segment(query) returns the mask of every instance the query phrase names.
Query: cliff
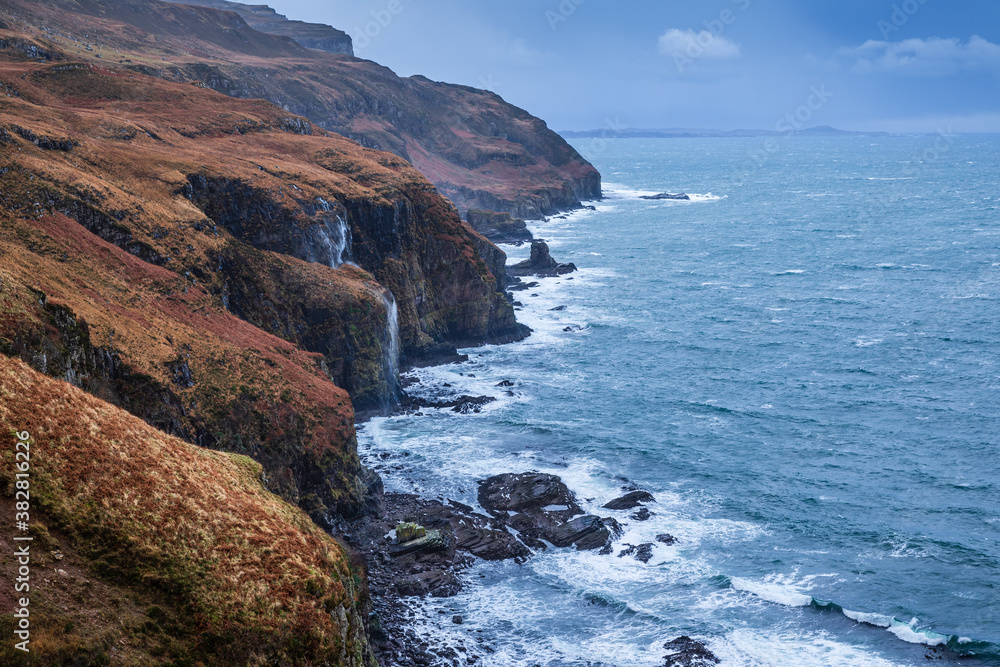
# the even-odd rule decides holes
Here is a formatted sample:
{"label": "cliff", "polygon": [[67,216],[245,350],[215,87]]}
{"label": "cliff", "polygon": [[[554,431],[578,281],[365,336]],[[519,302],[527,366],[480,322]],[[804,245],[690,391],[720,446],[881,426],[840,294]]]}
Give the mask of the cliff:
{"label": "cliff", "polygon": [[[432,81],[422,76],[402,78],[374,62],[305,49],[296,41],[299,29],[279,20],[268,8],[246,7],[237,13],[217,9],[125,0],[10,0],[9,21],[34,34],[42,47],[61,49],[74,59],[112,63],[173,81],[196,81],[232,97],[266,99],[293,114],[304,116],[326,130],[342,134],[365,146],[391,152],[409,161],[461,210],[488,209],[531,218],[578,206],[580,200],[601,197],[600,174],[544,122],[488,91]],[[270,35],[251,28],[243,17],[256,22],[263,14],[275,19],[253,25],[278,34]],[[198,4],[223,5],[215,0]]]}
{"label": "cliff", "polygon": [[262,467],[247,457],[208,451],[167,436],[138,419],[62,382],[46,378],[21,362],[0,356],[0,500],[8,516],[13,516],[15,487],[15,431],[30,433],[30,530],[19,534],[34,538],[29,542],[12,542],[9,530],[1,539],[0,568],[4,581],[14,581],[18,566],[13,547],[30,546],[30,590],[16,594],[30,599],[30,655],[13,648],[15,593],[9,585],[0,594],[5,613],[0,624],[6,637],[0,649],[0,661],[7,665],[102,664],[330,664],[364,667],[376,664],[363,627],[369,605],[364,573],[339,544],[312,523],[306,515],[262,488]]}
{"label": "cliff", "polygon": [[180,4],[193,5],[234,12],[240,16],[251,28],[267,34],[288,37],[308,48],[324,51],[331,54],[354,55],[352,40],[347,33],[327,25],[291,20],[265,5],[250,5],[222,0],[166,0]]}

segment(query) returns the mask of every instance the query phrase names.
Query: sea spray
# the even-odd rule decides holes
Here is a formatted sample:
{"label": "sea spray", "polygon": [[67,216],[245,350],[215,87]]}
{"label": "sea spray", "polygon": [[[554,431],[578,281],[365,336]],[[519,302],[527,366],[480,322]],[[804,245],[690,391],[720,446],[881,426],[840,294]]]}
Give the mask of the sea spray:
{"label": "sea spray", "polygon": [[390,289],[385,289],[380,295],[386,310],[386,325],[383,342],[383,362],[385,382],[385,393],[382,398],[383,408],[387,411],[398,402],[400,396],[399,371],[400,342],[399,333],[398,306]]}

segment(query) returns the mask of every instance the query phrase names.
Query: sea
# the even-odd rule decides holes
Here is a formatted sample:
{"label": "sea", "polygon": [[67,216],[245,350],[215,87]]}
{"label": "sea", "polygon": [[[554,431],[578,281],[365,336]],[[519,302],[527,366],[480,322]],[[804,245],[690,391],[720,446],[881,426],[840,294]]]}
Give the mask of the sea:
{"label": "sea", "polygon": [[[503,472],[539,471],[559,475],[589,513],[616,517],[626,529],[611,555],[550,547],[523,564],[478,562],[465,573],[466,588],[457,597],[410,601],[414,627],[485,666],[662,666],[665,642],[685,634],[705,643],[724,665],[877,666],[940,664],[1000,666],[1000,135],[650,139],[578,139],[573,145],[604,174],[605,197],[587,209],[528,223],[535,236],[547,241],[555,258],[580,269],[515,294],[518,318],[534,330],[523,343],[468,349],[469,362],[416,370],[414,392],[490,395],[498,399],[476,415],[442,409],[373,419],[359,429],[363,459],[381,472],[387,489],[477,505],[477,480]],[[633,487],[655,495],[646,522],[600,507]],[[655,544],[648,564],[619,554],[626,545]],[[689,202],[641,199],[659,192],[689,193]],[[511,263],[528,257],[529,246],[504,246]],[[677,538],[672,546],[656,541],[664,533]]]}

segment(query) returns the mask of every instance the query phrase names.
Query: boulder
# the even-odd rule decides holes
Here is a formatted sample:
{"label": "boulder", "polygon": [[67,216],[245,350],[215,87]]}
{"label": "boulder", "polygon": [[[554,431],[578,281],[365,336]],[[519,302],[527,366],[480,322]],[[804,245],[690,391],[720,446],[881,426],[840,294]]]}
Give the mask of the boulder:
{"label": "boulder", "polygon": [[656,537],[657,541],[664,544],[669,546],[677,544],[677,538],[669,534],[658,534]]}
{"label": "boulder", "polygon": [[634,512],[629,515],[630,518],[637,521],[645,521],[649,519],[652,515],[648,508],[642,506]]}
{"label": "boulder", "polygon": [[478,493],[478,501],[483,508],[492,513],[511,512],[541,512],[545,508],[559,507],[576,515],[582,513],[572,493],[557,475],[530,472],[517,474],[510,473],[494,476],[482,481]]}
{"label": "boulder", "polygon": [[426,534],[426,529],[422,526],[418,524],[410,522],[401,522],[395,527],[396,537],[396,543],[401,544],[424,537]]}
{"label": "boulder", "polygon": [[668,650],[665,660],[664,667],[709,667],[720,663],[719,659],[702,643],[685,635],[664,644],[664,648]]}
{"label": "boulder", "polygon": [[645,491],[633,491],[602,506],[607,509],[618,510],[623,510],[632,509],[639,506],[644,503],[652,502],[656,502],[655,497],[651,494]]}
{"label": "boulder", "polygon": [[573,519],[556,527],[548,532],[547,537],[552,544],[558,547],[567,547],[573,545],[579,550],[586,550],[599,548],[607,544],[611,536],[611,532],[599,517],[591,515],[584,515]]}
{"label": "boulder", "polygon": [[652,556],[653,543],[644,543],[640,545],[633,545],[625,544],[626,548],[621,551],[618,555],[619,558],[630,556],[643,563],[648,563]]}
{"label": "boulder", "polygon": [[498,519],[518,531],[523,542],[533,548],[544,550],[546,541],[558,547],[574,546],[578,549],[585,550],[604,547],[620,535],[621,529],[616,521],[584,514],[572,493],[557,476],[532,472],[528,473],[497,475],[481,482],[478,497],[480,504]]}

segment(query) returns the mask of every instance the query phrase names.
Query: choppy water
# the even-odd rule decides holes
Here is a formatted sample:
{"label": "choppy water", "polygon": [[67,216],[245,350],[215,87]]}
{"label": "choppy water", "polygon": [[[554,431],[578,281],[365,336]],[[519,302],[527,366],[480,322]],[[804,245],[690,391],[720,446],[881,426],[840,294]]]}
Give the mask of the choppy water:
{"label": "choppy water", "polygon": [[[416,616],[431,632],[474,647],[486,665],[662,665],[663,643],[683,633],[703,638],[726,665],[923,665],[930,643],[950,648],[933,656],[973,665],[1000,665],[1000,187],[1000,137],[967,136],[943,140],[931,138],[795,138],[779,140],[774,151],[755,139],[577,141],[578,147],[604,174],[609,196],[597,209],[532,225],[560,261],[574,261],[582,270],[516,296],[526,305],[517,315],[537,331],[524,343],[471,350],[471,363],[420,371],[427,384],[454,384],[458,392],[496,395],[499,401],[478,416],[441,411],[372,421],[360,431],[362,453],[382,465],[387,488],[475,502],[476,480],[498,472],[536,470],[560,474],[589,510],[628,522],[623,543],[639,544],[665,532],[678,537],[677,546],[656,545],[651,562],[554,549],[523,564],[480,564],[469,573],[470,588],[456,598],[415,603]],[[645,524],[598,507],[621,493],[624,478],[655,493],[659,501]],[[690,203],[641,201],[636,195],[668,190],[712,194]],[[513,262],[527,255],[527,247],[507,248]],[[495,384],[514,380],[514,397]],[[450,624],[452,612],[465,616],[464,625]]]}

